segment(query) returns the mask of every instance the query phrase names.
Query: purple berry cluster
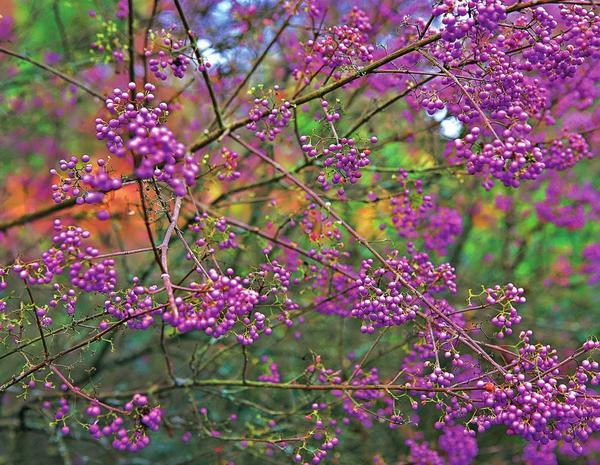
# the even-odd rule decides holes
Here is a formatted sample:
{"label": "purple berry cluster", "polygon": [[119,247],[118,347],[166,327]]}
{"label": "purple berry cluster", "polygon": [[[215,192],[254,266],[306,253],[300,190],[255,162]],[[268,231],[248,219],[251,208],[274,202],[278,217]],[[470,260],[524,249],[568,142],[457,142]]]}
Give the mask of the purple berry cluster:
{"label": "purple berry cluster", "polygon": [[232,269],[228,269],[226,274],[221,274],[213,269],[209,269],[207,282],[200,284],[192,283],[191,287],[197,290],[195,297],[186,302],[179,298],[175,300],[178,310],[177,316],[171,309],[162,314],[165,322],[171,325],[181,332],[188,332],[194,330],[199,330],[212,337],[218,338],[233,330],[237,322],[241,323],[244,329],[235,336],[240,344],[247,345],[252,343],[260,337],[260,332],[264,330],[265,334],[270,334],[271,330],[266,326],[267,322],[265,314],[254,311],[254,306],[261,300],[259,295],[256,291],[246,288],[251,282],[247,279],[234,276]]}
{"label": "purple berry cluster", "polygon": [[502,1],[498,0],[461,0],[457,1],[453,0],[443,0],[434,7],[432,14],[435,16],[441,16],[442,28],[441,32],[443,41],[453,42],[464,38],[469,35],[481,34],[483,31],[492,32],[497,28],[498,24],[506,18],[506,7]]}
{"label": "purple berry cluster", "polygon": [[522,457],[524,462],[529,465],[558,465],[557,457],[554,451],[556,447],[556,441],[551,441],[546,444],[542,444],[531,442],[526,444],[524,448]]}
{"label": "purple berry cluster", "polygon": [[[484,2],[464,2],[444,1],[434,8],[434,14],[442,17],[442,43],[430,48],[431,55],[448,67],[459,66],[469,59],[465,46],[467,38],[471,41],[471,49],[478,60],[478,66],[465,66],[466,75],[447,77],[419,92],[430,96],[421,100],[429,114],[445,109],[470,128],[465,135],[453,142],[457,158],[466,160],[467,172],[485,177],[484,186],[491,189],[495,178],[507,186],[518,187],[522,181],[536,179],[545,169],[564,169],[587,155],[584,140],[576,135],[565,135],[566,141],[558,141],[548,144],[539,144],[532,135],[532,118],[550,124],[557,123],[549,108],[549,90],[544,80],[566,79],[573,76],[589,56],[598,56],[598,39],[592,37],[600,26],[600,21],[593,11],[577,5],[562,5],[557,19],[549,9],[540,7],[533,9],[531,14],[518,17],[514,28],[504,24],[505,8],[501,1]],[[559,25],[570,25],[565,33],[556,34]],[[522,58],[516,61],[512,54],[515,49],[521,51]],[[533,70],[541,72],[535,78],[530,75]],[[486,30],[495,34],[491,37],[481,33]],[[443,47],[444,41],[453,43]]]}
{"label": "purple berry cluster", "polygon": [[73,155],[69,160],[60,160],[59,165],[59,170],[51,169],[50,174],[60,177],[60,183],[52,185],[52,198],[56,203],[60,203],[69,198],[75,198],[76,204],[96,204],[102,201],[105,193],[120,189],[123,184],[121,177],[111,177],[107,171],[106,161],[103,158],[96,161],[97,168],[95,172],[89,155],[83,155],[79,158]]}
{"label": "purple berry cluster", "polygon": [[281,376],[279,370],[278,364],[274,362],[269,363],[269,359],[266,355],[262,355],[260,359],[261,363],[265,365],[264,370],[268,373],[259,375],[257,379],[261,381],[276,383],[281,383]]}
{"label": "purple berry cluster", "polygon": [[149,107],[155,98],[154,92],[156,89],[154,85],[149,83],[145,84],[142,91],[136,91],[136,83],[130,82],[127,89],[115,88],[105,102],[105,106],[112,117],[107,121],[101,118],[95,119],[97,139],[104,141],[109,152],[121,157],[125,156],[128,149],[123,138],[131,133],[142,138],[150,130],[161,125],[165,120],[168,114],[168,105],[163,102],[155,107]]}
{"label": "purple berry cluster", "polygon": [[307,82],[311,74],[321,69],[328,73],[333,72],[334,79],[339,79],[346,67],[350,67],[354,65],[368,63],[373,59],[375,48],[369,41],[369,37],[372,27],[368,15],[362,10],[354,6],[349,15],[343,19],[344,23],[331,27],[317,40],[312,39],[300,44],[302,48],[302,67],[294,70],[294,76]]}
{"label": "purple berry cluster", "polygon": [[217,176],[220,181],[233,181],[240,178],[241,173],[238,169],[238,162],[239,154],[236,152],[225,147],[222,147],[220,153],[220,157],[222,160],[221,164],[222,168]]}
{"label": "purple berry cluster", "polygon": [[549,169],[561,171],[573,167],[581,160],[585,158],[589,159],[593,157],[593,153],[591,152],[587,142],[583,136],[579,134],[569,132],[565,130],[560,139],[556,139],[542,147],[543,158],[545,166]]}
{"label": "purple berry cluster", "polygon": [[[321,158],[323,159],[322,163],[323,169],[319,174],[317,180],[324,190],[328,190],[330,183],[334,185],[342,185],[348,182],[353,185],[358,182],[362,176],[361,169],[370,164],[370,160],[371,150],[366,148],[360,148],[356,146],[356,141],[352,138],[339,138],[335,137],[335,142],[328,144],[321,140],[317,146],[312,145],[308,136],[301,136],[302,149],[308,157]],[[339,113],[335,112],[327,115],[327,119],[331,122],[339,120]],[[344,189],[340,189],[337,195],[344,196]],[[373,137],[371,143],[377,143],[377,138]],[[323,100],[322,104],[328,103]]]}
{"label": "purple berry cluster", "polygon": [[[412,187],[406,170],[400,169],[396,179],[399,185],[399,192],[390,197],[391,215],[391,222],[400,237],[415,239],[422,236],[424,248],[435,251],[443,255],[447,253],[448,246],[454,243],[462,230],[462,219],[457,210],[439,205],[432,195],[424,194],[423,187],[423,181],[419,179],[414,180]],[[377,199],[376,194],[372,200]]]}
{"label": "purple berry cluster", "polygon": [[[342,399],[342,406],[346,414],[360,422],[365,427],[370,429],[373,425],[373,418],[368,411],[376,409],[381,415],[391,413],[390,409],[382,408],[378,408],[377,401],[385,398],[386,394],[380,390],[366,389],[359,389],[352,392],[351,396],[341,391],[333,391],[331,394]],[[381,382],[377,368],[373,368],[369,371],[363,370],[359,365],[355,365],[353,373],[354,377],[351,383],[353,386],[372,385],[382,384]],[[360,402],[360,408],[357,408],[357,401]]]}
{"label": "purple berry cluster", "polygon": [[[112,438],[111,444],[116,450],[123,451],[135,452],[143,449],[150,444],[150,440],[149,431],[158,431],[162,418],[162,410],[158,407],[150,407],[148,404],[148,399],[145,395],[135,394],[131,400],[125,404],[123,414],[115,415],[113,420],[102,425],[98,419],[88,426],[88,431],[94,439]],[[97,403],[93,402],[86,410],[87,415],[93,418],[101,417],[102,410]]]}
{"label": "purple berry cluster", "polygon": [[116,7],[116,9],[115,16],[119,19],[126,19],[129,13],[128,0],[118,0]]}
{"label": "purple berry cluster", "polygon": [[462,232],[462,217],[456,209],[436,206],[427,217],[425,226],[422,233],[424,241],[423,245],[426,249],[435,251],[442,255],[447,255],[448,247],[453,244]]}
{"label": "purple berry cluster", "polygon": [[519,324],[522,319],[514,305],[517,304],[524,304],[526,301],[523,288],[518,288],[510,282],[504,286],[496,285],[491,288],[484,288],[480,296],[484,303],[482,307],[488,306],[493,307],[500,307],[500,312],[491,319],[491,324],[500,329],[495,336],[501,339],[512,334],[513,330],[512,327]]}
{"label": "purple berry cluster", "polygon": [[353,306],[350,315],[364,321],[360,331],[370,333],[374,332],[376,327],[380,327],[401,325],[414,319],[421,308],[422,302],[417,298],[409,293],[402,283],[398,280],[399,276],[416,288],[424,288],[429,293],[444,291],[456,292],[454,269],[448,264],[443,264],[437,267],[430,261],[428,255],[424,253],[415,253],[410,257],[401,257],[396,250],[387,262],[388,266],[394,270],[395,274],[391,273],[388,268],[381,267],[373,269],[374,263],[372,259],[363,260],[357,281],[360,300]]}
{"label": "purple berry cluster", "polygon": [[569,230],[575,230],[583,228],[588,221],[594,221],[600,218],[600,192],[590,183],[584,183],[580,184],[572,182],[575,178],[573,173],[560,174],[553,172],[545,176],[546,185],[545,192],[545,197],[534,205],[538,219],[545,223],[550,223]]}
{"label": "purple berry cluster", "polygon": [[69,270],[70,281],[73,285],[86,292],[98,292],[107,294],[116,288],[117,280],[117,275],[115,267],[115,260],[109,258],[86,265],[83,261],[75,261]]}
{"label": "purple berry cluster", "polygon": [[234,249],[238,247],[236,240],[236,235],[229,226],[225,218],[215,218],[210,216],[205,212],[199,216],[195,217],[193,222],[188,229],[195,233],[202,233],[202,237],[195,241],[195,245],[202,254],[214,255],[217,250],[221,250]]}
{"label": "purple berry cluster", "polygon": [[[280,97],[279,92],[279,86],[275,86],[267,92],[263,92],[261,96],[254,98],[253,105],[248,114],[250,121],[245,127],[254,132],[254,134],[259,140],[264,141],[268,140],[272,142],[276,139],[277,135],[283,131],[288,125],[293,116],[292,105],[289,100]],[[259,128],[259,122],[264,128]],[[258,87],[261,91],[263,87]]]}
{"label": "purple berry cluster", "polygon": [[[192,155],[186,154],[185,146],[177,140],[171,131],[164,126],[152,128],[148,130],[142,124],[135,129],[135,136],[127,142],[127,147],[140,158],[140,162],[135,172],[138,177],[144,179],[155,177],[159,181],[164,182],[171,187],[176,195],[182,197],[186,195],[186,187],[195,185],[200,169],[196,160]],[[130,124],[130,128],[133,132],[134,125]]]}
{"label": "purple berry cluster", "polygon": [[[555,440],[568,442],[576,453],[581,453],[581,442],[585,442],[592,432],[600,431],[600,402],[596,396],[588,394],[588,384],[597,385],[600,380],[597,363],[582,364],[576,375],[564,383],[559,382],[558,353],[551,346],[531,343],[532,331],[523,331],[519,337],[522,345],[519,347],[517,363],[511,371],[504,376],[504,385],[482,390],[483,405],[488,408],[490,413],[482,411],[471,420],[481,433],[494,425],[504,425],[509,434],[521,436],[527,440],[543,444]],[[597,341],[587,341],[581,349],[585,352],[598,349],[600,345]],[[487,383],[482,380],[477,382],[478,386],[485,387]],[[586,371],[594,373],[591,380]]]}
{"label": "purple berry cluster", "polygon": [[[154,99],[155,86],[148,83],[144,85],[143,91],[136,91],[136,84],[132,82],[128,84],[128,90],[114,89],[111,95],[106,101],[106,108],[114,118],[106,121],[100,118],[96,119],[97,139],[106,141],[108,151],[122,157],[130,150],[139,161],[135,173],[139,178],[146,179],[154,177],[170,186],[177,196],[185,196],[187,186],[194,186],[200,170],[198,162],[194,156],[187,153],[184,145],[178,141],[170,130],[163,125],[169,113],[167,104],[163,102],[154,108],[149,106]],[[127,137],[126,142],[122,137]]]}
{"label": "purple berry cluster", "polygon": [[168,31],[163,29],[160,31],[150,31],[149,34],[153,48],[158,47],[157,57],[153,57],[154,50],[146,50],[144,53],[146,58],[150,58],[148,61],[148,67],[155,77],[163,81],[167,80],[168,76],[166,72],[169,69],[174,76],[180,79],[184,77],[190,66],[192,60],[183,51],[185,48],[186,42],[182,39],[175,39],[171,30]]}
{"label": "purple berry cluster", "polygon": [[400,190],[399,194],[394,195],[390,200],[391,210],[391,221],[398,233],[402,237],[411,238],[418,237],[417,228],[424,217],[433,209],[435,204],[431,195],[424,194],[423,187],[423,181],[419,179],[415,180],[413,189],[411,189],[408,181],[409,175],[405,170],[400,169],[397,178]]}
{"label": "purple berry cluster", "polygon": [[420,443],[414,440],[410,439],[406,441],[406,445],[409,447],[410,451],[409,457],[411,461],[410,463],[416,465],[446,465],[445,460],[425,442]]}
{"label": "purple berry cluster", "polygon": [[447,461],[447,465],[468,465],[473,462],[478,453],[478,447],[474,432],[467,430],[461,425],[445,427],[438,440],[439,447],[446,452]]}
{"label": "purple berry cluster", "polygon": [[589,276],[588,282],[593,285],[600,281],[600,242],[596,242],[586,246],[582,253],[584,259],[583,272]]}
{"label": "purple berry cluster", "polygon": [[150,311],[156,307],[153,296],[157,289],[157,285],[153,285],[147,288],[141,285],[139,277],[133,277],[133,287],[118,292],[114,290],[108,294],[108,298],[104,303],[104,308],[107,313],[118,319],[130,318],[127,322],[128,327],[134,329],[147,329],[153,325],[154,321],[154,314],[160,313],[160,310]]}
{"label": "purple berry cluster", "polygon": [[[559,18],[555,16],[545,8],[539,7],[533,10],[532,14],[533,24],[529,24],[532,33],[522,39],[531,45],[523,51],[523,56],[526,60],[521,67],[527,70],[538,70],[545,75],[552,81],[573,77],[580,66],[584,63],[587,58],[597,56],[600,45],[598,34],[600,30],[600,17],[591,9],[586,9],[578,5],[561,5]],[[555,31],[561,22],[565,29],[565,33],[556,35]]]}
{"label": "purple berry cluster", "polygon": [[[456,156],[467,161],[467,169],[469,174],[486,173],[490,176],[500,180],[507,186],[518,187],[523,179],[536,179],[543,171],[545,167],[542,150],[527,139],[509,137],[503,141],[496,139],[491,143],[484,143],[479,150],[479,144],[478,140],[481,134],[480,127],[474,126],[464,138],[455,140]],[[487,183],[485,187],[491,187],[493,183]],[[519,110],[513,108],[513,112]]]}

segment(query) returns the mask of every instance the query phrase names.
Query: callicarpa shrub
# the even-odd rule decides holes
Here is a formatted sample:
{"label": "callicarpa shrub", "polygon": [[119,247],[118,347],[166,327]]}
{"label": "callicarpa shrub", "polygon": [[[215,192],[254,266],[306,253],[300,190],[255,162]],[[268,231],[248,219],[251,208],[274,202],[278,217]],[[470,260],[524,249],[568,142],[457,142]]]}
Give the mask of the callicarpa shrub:
{"label": "callicarpa shrub", "polygon": [[600,5],[592,0],[281,0],[26,0],[0,3],[0,157],[0,244],[0,464],[325,464],[424,465],[600,463],[600,370],[599,366],[600,196],[598,153],[600,141]]}

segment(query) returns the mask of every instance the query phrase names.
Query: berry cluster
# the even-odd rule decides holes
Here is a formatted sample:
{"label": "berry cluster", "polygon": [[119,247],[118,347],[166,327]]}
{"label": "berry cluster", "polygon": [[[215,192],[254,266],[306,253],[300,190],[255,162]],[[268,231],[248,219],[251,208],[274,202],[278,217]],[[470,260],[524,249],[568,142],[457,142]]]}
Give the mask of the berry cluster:
{"label": "berry cluster", "polygon": [[433,196],[424,193],[422,179],[416,179],[411,187],[408,174],[405,170],[400,169],[395,181],[399,184],[399,193],[392,196],[389,202],[391,206],[391,221],[396,230],[401,237],[414,239],[422,236],[425,249],[436,251],[441,254],[446,254],[448,248],[456,239],[462,230],[462,219],[456,209],[439,206]]}
{"label": "berry cluster", "polygon": [[[554,439],[569,442],[575,452],[581,452],[581,442],[586,440],[592,432],[600,431],[600,402],[596,397],[587,394],[587,384],[590,380],[588,375],[581,370],[565,384],[559,382],[558,354],[550,346],[530,343],[532,331],[525,331],[520,334],[521,345],[518,351],[517,365],[504,378],[504,386],[492,386],[483,390],[482,395],[483,405],[488,408],[490,413],[481,412],[471,420],[481,433],[494,425],[501,424],[505,426],[509,434],[519,435],[530,441],[546,444]],[[588,362],[584,368],[595,372],[590,384],[597,384],[599,379],[597,372],[599,367]],[[583,352],[600,348],[600,342],[588,341],[582,347]],[[486,381],[477,381],[478,386],[486,387]]]}
{"label": "berry cluster", "polygon": [[[573,77],[580,66],[591,56],[597,55],[600,42],[597,36],[600,29],[600,18],[592,9],[588,10],[578,5],[560,5],[560,18],[556,18],[546,9],[539,7],[533,10],[532,16],[533,22],[530,26],[531,34],[522,38],[524,42],[530,45],[523,52],[523,57],[526,61],[522,65],[523,69],[530,71],[534,69],[538,70],[553,81]],[[565,32],[561,34],[554,34],[560,22],[565,25]]]}
{"label": "berry cluster", "polygon": [[[500,312],[491,319],[491,324],[501,329],[496,333],[496,337],[501,339],[506,336],[511,335],[513,331],[512,327],[519,324],[522,319],[513,304],[522,304],[526,302],[526,298],[523,296],[524,292],[523,288],[518,288],[511,283],[509,283],[504,286],[496,285],[492,288],[483,288],[483,290],[477,297],[481,298],[484,303],[479,307],[500,307]],[[469,304],[472,305],[471,297],[475,297],[471,294],[469,298]]]}
{"label": "berry cluster", "polygon": [[410,449],[410,453],[409,457],[413,465],[446,465],[444,460],[435,450],[431,449],[427,443],[423,442],[420,443],[411,439],[406,441],[406,445],[408,445]]}
{"label": "berry cluster", "polygon": [[212,337],[218,338],[233,330],[237,322],[243,325],[244,330],[235,336],[240,344],[248,345],[257,340],[262,330],[268,335],[272,331],[266,326],[267,322],[265,314],[254,311],[254,307],[260,300],[259,294],[255,291],[247,288],[250,280],[234,276],[232,269],[228,269],[225,275],[220,274],[212,268],[208,273],[208,280],[202,284],[191,283],[190,287],[197,290],[193,298],[186,302],[179,298],[175,300],[178,310],[178,315],[172,310],[164,312],[163,317],[165,322],[175,327],[179,332],[188,332],[192,330],[199,330]]}
{"label": "berry cluster", "polygon": [[95,172],[89,155],[83,155],[79,158],[73,155],[69,160],[60,160],[59,165],[59,170],[51,169],[50,174],[60,177],[60,184],[52,184],[52,198],[56,203],[60,203],[69,198],[75,198],[76,204],[93,204],[100,203],[104,197],[104,193],[120,189],[123,184],[121,177],[110,177],[107,171],[106,161],[103,158],[96,161],[97,168]]}
{"label": "berry cluster", "polygon": [[[108,423],[105,423],[103,427],[98,419],[88,426],[88,430],[92,437],[99,440],[104,437],[112,437],[112,447],[120,451],[126,451],[135,452],[147,447],[150,443],[149,431],[156,431],[159,429],[162,417],[162,410],[158,407],[149,407],[146,395],[135,394],[131,401],[127,402],[124,407],[124,411],[125,415],[113,413],[114,419]],[[101,416],[101,409],[97,403],[92,403],[86,410],[87,415],[93,418]],[[132,424],[127,426],[127,420]]]}
{"label": "berry cluster", "polygon": [[[306,153],[308,157],[323,158],[322,165],[324,169],[319,174],[317,180],[324,190],[328,190],[331,182],[334,185],[342,185],[348,182],[353,185],[358,182],[362,176],[361,169],[370,164],[370,160],[371,150],[366,148],[363,149],[356,146],[356,141],[352,138],[339,138],[335,137],[335,143],[327,144],[321,141],[315,146],[312,145],[308,136],[301,136],[302,150]],[[339,113],[327,114],[327,119],[331,118],[330,122],[339,120],[340,116]],[[337,195],[344,196],[344,189],[339,189]],[[377,143],[377,137],[371,139],[372,144]],[[323,104],[328,103],[323,100]]]}
{"label": "berry cluster", "polygon": [[268,357],[263,355],[260,360],[263,365],[264,363],[266,370],[269,373],[259,375],[257,379],[261,381],[276,383],[281,382],[281,376],[279,370],[278,364],[274,362],[268,363]]}
{"label": "berry cluster", "polygon": [[575,166],[577,162],[585,158],[591,159],[593,155],[584,137],[576,133],[571,133],[565,130],[561,138],[554,140],[542,147],[543,159],[545,166],[549,169],[562,171]]}
{"label": "berry cluster", "polygon": [[498,24],[506,18],[506,6],[500,0],[479,0],[475,1],[469,0],[443,0],[434,7],[432,13],[435,16],[441,16],[443,26],[441,32],[443,40],[449,42],[458,41],[468,35],[480,34],[487,31],[488,33],[492,32],[497,28]]}
{"label": "berry cluster", "polygon": [[582,254],[585,261],[583,266],[583,270],[589,277],[589,283],[593,285],[600,281],[600,243],[597,242],[589,245],[584,249]]}
{"label": "berry cluster", "polygon": [[[545,167],[542,150],[526,139],[517,139],[509,136],[504,142],[497,138],[491,143],[485,143],[479,148],[480,144],[478,140],[481,133],[479,127],[475,126],[464,139],[455,140],[456,155],[466,160],[469,174],[485,173],[502,181],[505,186],[518,187],[523,179],[536,179],[543,171]],[[486,182],[485,186],[489,188],[494,184]],[[520,109],[513,109],[517,113]],[[524,113],[524,118],[528,117]]]}
{"label": "berry cluster", "polygon": [[[245,127],[254,132],[255,136],[262,141],[268,140],[272,142],[277,136],[286,127],[293,116],[292,105],[289,100],[280,97],[279,90],[279,86],[275,86],[267,92],[262,92],[262,86],[258,86],[262,96],[256,97],[253,101],[253,105],[248,114],[250,121]],[[252,94],[256,92],[256,88],[254,88],[248,93]],[[259,129],[259,121],[265,128]]]}
{"label": "berry cluster", "polygon": [[116,10],[115,15],[118,19],[126,19],[129,13],[128,0],[118,0],[118,2],[116,6]]}
{"label": "berry cluster", "polygon": [[118,156],[125,156],[127,149],[123,136],[127,136],[131,133],[139,137],[145,136],[150,129],[160,126],[164,122],[168,114],[168,106],[164,102],[155,107],[149,107],[156,97],[153,93],[156,89],[154,85],[149,83],[144,84],[143,91],[136,91],[136,83],[130,82],[127,89],[115,88],[105,102],[105,106],[112,117],[107,121],[101,118],[96,118],[96,139],[105,141],[107,149],[112,153]]}
{"label": "berry cluster", "polygon": [[[593,11],[577,5],[560,6],[560,19],[554,17],[549,10],[541,7],[533,9],[531,16],[523,15],[516,19],[514,26],[505,23],[505,6],[500,2],[490,0],[485,2],[463,2],[445,1],[434,8],[434,15],[442,16],[442,42],[434,47],[430,47],[431,54],[447,67],[460,66],[469,59],[468,48],[464,47],[467,36],[472,44],[470,48],[479,61],[477,66],[465,66],[462,74],[443,78],[439,83],[428,86],[431,98],[423,99],[422,104],[430,115],[445,108],[466,125],[471,126],[466,135],[454,142],[457,157],[466,160],[468,173],[485,176],[484,186],[490,189],[495,178],[507,186],[518,187],[523,180],[535,179],[546,169],[564,169],[589,154],[581,137],[565,135],[566,141],[555,141],[547,145],[537,143],[533,135],[532,118],[551,124],[556,124],[549,110],[548,89],[543,79],[554,80],[572,77],[588,57],[598,54],[598,40],[590,38],[598,28],[600,21]],[[568,32],[556,34],[560,24],[569,24]],[[519,59],[513,58],[515,48],[523,54]],[[539,77],[529,76],[533,70],[540,71]],[[494,32],[494,37],[487,36],[483,31]]]}
{"label": "berry cluster", "polygon": [[375,48],[369,41],[369,34],[372,28],[368,15],[357,7],[353,8],[349,15],[343,19],[344,23],[330,28],[317,40],[312,39],[300,44],[302,48],[302,56],[303,62],[302,67],[294,70],[294,76],[298,79],[304,79],[308,84],[310,75],[316,70],[325,69],[327,73],[332,72],[335,79],[339,79],[344,69],[353,65],[367,63],[373,59]]}
{"label": "berry cluster", "polygon": [[[167,104],[163,102],[155,107],[149,107],[154,98],[155,86],[148,83],[144,85],[143,91],[136,92],[136,84],[132,82],[125,91],[116,87],[106,101],[106,108],[114,117],[106,122],[100,118],[96,119],[96,133],[98,140],[105,140],[108,150],[118,156],[124,156],[129,150],[138,161],[136,171],[138,177],[144,179],[155,177],[169,185],[177,196],[185,196],[186,187],[194,185],[200,169],[198,161],[192,154],[187,154],[185,146],[177,140],[172,132],[163,125],[169,113]],[[125,143],[124,136],[129,137]]]}
{"label": "berry cluster", "polygon": [[474,432],[466,430],[462,425],[458,425],[445,428],[439,438],[438,443],[440,448],[446,452],[447,460],[447,465],[469,465],[474,459],[478,452],[478,447]]}
{"label": "berry cluster", "polygon": [[454,269],[448,264],[443,264],[437,267],[433,265],[426,253],[415,253],[410,257],[403,257],[396,251],[386,262],[388,267],[373,268],[373,259],[367,259],[362,262],[359,276],[356,282],[360,299],[352,308],[350,315],[364,321],[360,331],[373,333],[376,327],[401,325],[415,318],[423,303],[417,298],[409,293],[399,278],[417,288],[425,288],[427,293],[445,290],[456,292]]}
{"label": "berry cluster", "polygon": [[535,204],[535,210],[540,221],[572,230],[582,229],[587,221],[593,221],[600,218],[600,193],[591,183],[579,184],[571,182],[574,178],[572,172],[562,176],[557,173],[550,173],[545,177],[547,182],[544,198]]}
{"label": "berry cluster", "polygon": [[144,53],[148,59],[148,66],[151,72],[159,79],[165,81],[168,77],[166,70],[170,69],[173,75],[178,78],[183,78],[190,65],[191,60],[183,51],[185,48],[185,40],[174,38],[171,30],[162,29],[161,31],[149,31],[150,40],[152,45],[159,48],[156,58],[151,58],[154,50],[146,50]]}
{"label": "berry cluster", "polygon": [[128,327],[134,329],[148,329],[154,322],[154,313],[158,314],[161,310],[150,311],[155,308],[153,296],[157,289],[156,285],[146,288],[140,284],[140,279],[137,277],[133,277],[133,287],[119,291],[113,291],[108,294],[108,298],[104,303],[104,308],[107,313],[118,319],[130,318],[127,322]]}
{"label": "berry cluster", "polygon": [[210,216],[205,212],[200,216],[195,217],[193,222],[188,229],[195,233],[202,233],[202,237],[195,241],[195,245],[202,254],[206,254],[213,255],[218,250],[234,249],[238,247],[235,241],[237,235],[229,227],[225,218],[215,218]]}
{"label": "berry cluster", "polygon": [[221,147],[220,156],[223,161],[222,165],[223,169],[217,176],[220,181],[233,181],[241,177],[241,173],[238,169],[238,162],[239,154],[236,152],[225,147]]}
{"label": "berry cluster", "polygon": [[186,154],[185,146],[177,140],[172,132],[164,126],[148,128],[144,127],[145,123],[138,119],[135,121],[141,125],[131,123],[129,126],[136,135],[127,142],[127,148],[133,152],[134,156],[138,156],[140,160],[139,164],[135,171],[138,178],[147,179],[154,177],[159,181],[163,181],[173,189],[175,195],[182,197],[186,194],[186,187],[195,185],[200,169],[196,159],[191,155]]}

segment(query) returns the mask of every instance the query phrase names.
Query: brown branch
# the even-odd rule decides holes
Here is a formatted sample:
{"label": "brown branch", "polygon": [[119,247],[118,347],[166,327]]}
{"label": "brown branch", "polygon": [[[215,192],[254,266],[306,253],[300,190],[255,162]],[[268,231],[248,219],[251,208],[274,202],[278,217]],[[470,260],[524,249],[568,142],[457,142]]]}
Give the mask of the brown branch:
{"label": "brown branch", "polygon": [[28,213],[14,219],[5,221],[0,223],[0,232],[4,232],[13,227],[23,225],[48,216],[50,215],[75,206],[75,199],[73,198],[65,201],[59,204],[55,204],[33,212],[32,213]]}
{"label": "brown branch", "polygon": [[129,61],[128,65],[129,73],[129,78],[130,82],[135,82],[135,56],[134,35],[133,18],[134,20],[133,0],[128,0],[128,47]]}
{"label": "brown branch", "polygon": [[295,11],[301,0],[296,3],[296,4],[286,18],[269,43],[258,58],[254,62],[251,68],[245,76],[245,77],[225,103],[222,110],[226,110],[246,84],[247,84],[251,77],[265,58],[272,47],[277,41],[289,23],[296,11]]}
{"label": "brown branch", "polygon": [[104,101],[106,97],[91,89],[81,82],[45,64],[13,51],[0,46],[0,52],[27,62],[52,74],[60,78],[65,81],[70,83],[81,89],[99,100]]}
{"label": "brown branch", "polygon": [[208,90],[212,105],[220,130],[225,130],[225,126],[218,102],[206,68],[204,65],[204,61],[198,48],[196,40],[191,30],[179,0],[173,0],[188,37],[201,70],[201,73]]}
{"label": "brown branch", "polygon": [[[347,232],[360,244],[364,247],[389,271],[396,276],[397,281],[409,290],[412,294],[416,296],[439,318],[451,327],[457,334],[462,343],[470,348],[493,366],[502,374],[506,374],[504,368],[495,361],[468,333],[445,314],[427,297],[417,289],[390,265],[386,259],[362,236],[335,211],[331,207],[330,203],[326,202],[315,192],[300,180],[286,170],[283,166],[260,151],[249,145],[237,136],[230,134],[230,137],[276,169],[287,177],[290,181],[301,189],[340,223]],[[431,317],[418,311],[417,315],[427,320]]]}
{"label": "brown branch", "polygon": [[162,243],[159,248],[160,252],[162,267],[162,279],[168,296],[169,304],[176,318],[178,315],[178,310],[175,301],[171,279],[168,269],[168,252],[170,240],[178,219],[182,201],[182,197],[177,197],[175,203],[171,221],[166,231]]}

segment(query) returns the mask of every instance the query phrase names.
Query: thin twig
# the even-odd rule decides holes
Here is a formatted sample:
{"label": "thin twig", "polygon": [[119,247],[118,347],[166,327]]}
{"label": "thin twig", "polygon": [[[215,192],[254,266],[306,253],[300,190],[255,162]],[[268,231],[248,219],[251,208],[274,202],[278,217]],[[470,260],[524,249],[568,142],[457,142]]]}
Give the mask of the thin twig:
{"label": "thin twig", "polygon": [[168,269],[168,254],[169,244],[172,234],[175,229],[179,215],[182,201],[182,197],[176,197],[176,199],[171,221],[164,236],[163,241],[159,248],[161,253],[162,272],[161,276],[166,289],[170,306],[174,313],[174,317],[178,317],[178,311],[174,296],[170,275]]}
{"label": "thin twig", "polygon": [[205,83],[207,87],[216,119],[220,129],[224,131],[225,127],[217,99],[213,88],[202,56],[198,48],[197,41],[195,38],[189,25],[179,0],[173,0],[184,27],[197,60]]}
{"label": "thin twig", "polygon": [[228,99],[223,106],[223,111],[225,111],[245,86],[264,59],[272,47],[277,41],[285,29],[289,24],[289,22],[295,13],[297,7],[301,2],[303,0],[299,0],[291,10],[269,43],[258,58],[254,62],[251,68],[229,98]]}
{"label": "thin twig", "polygon": [[56,76],[68,82],[81,89],[92,96],[102,101],[105,101],[105,96],[91,89],[81,82],[43,63],[0,46],[0,52],[14,57],[27,62]]}

